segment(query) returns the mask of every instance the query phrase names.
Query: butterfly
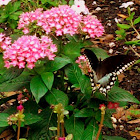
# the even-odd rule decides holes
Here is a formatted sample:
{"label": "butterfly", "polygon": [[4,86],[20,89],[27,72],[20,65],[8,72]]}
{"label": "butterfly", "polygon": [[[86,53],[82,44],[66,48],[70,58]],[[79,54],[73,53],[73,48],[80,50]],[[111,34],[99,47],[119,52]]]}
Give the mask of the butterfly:
{"label": "butterfly", "polygon": [[82,49],[80,53],[86,57],[87,64],[90,70],[89,75],[91,83],[92,90],[93,94],[97,89],[103,94],[106,96],[108,91],[112,90],[111,89],[114,85],[118,75],[126,70],[132,65],[134,64],[135,60],[133,56],[125,55],[119,55],[111,56],[103,60],[104,61],[98,60],[98,59],[94,52],[88,49]]}

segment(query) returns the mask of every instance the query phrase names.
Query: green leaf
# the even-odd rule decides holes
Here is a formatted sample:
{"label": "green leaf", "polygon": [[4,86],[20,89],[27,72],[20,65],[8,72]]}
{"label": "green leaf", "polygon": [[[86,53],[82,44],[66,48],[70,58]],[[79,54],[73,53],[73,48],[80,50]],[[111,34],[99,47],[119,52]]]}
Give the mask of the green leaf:
{"label": "green leaf", "polygon": [[42,73],[41,76],[42,79],[45,84],[49,90],[51,90],[54,80],[54,76],[52,72],[44,72],[46,73]]}
{"label": "green leaf", "polygon": [[39,116],[34,114],[28,113],[24,113],[25,117],[24,119],[24,123],[25,125],[29,125],[37,122],[42,120],[43,119]]}
{"label": "green leaf", "polygon": [[[97,135],[98,129],[98,125],[95,120],[94,120],[90,121],[90,122],[84,132],[82,136],[82,139],[80,140],[95,140],[95,139]],[[98,140],[101,140],[101,136],[100,136]]]}
{"label": "green leaf", "polygon": [[56,127],[57,125],[56,114],[53,114],[52,112],[52,108],[51,110],[48,106],[45,110],[44,108],[40,114],[40,118],[41,116],[42,120],[38,122],[31,125],[30,126],[30,132],[28,136],[28,140],[51,140],[53,136],[56,136],[57,135],[55,131],[51,131],[50,132],[49,127],[53,126]]}
{"label": "green leaf", "polygon": [[65,55],[69,57],[72,61],[76,61],[75,60],[79,55],[80,57],[80,49],[85,46],[84,45],[82,42],[77,42],[73,41],[69,43],[68,43],[64,46],[63,47],[63,51]]}
{"label": "green leaf", "polygon": [[139,17],[135,19],[133,25],[134,23],[134,25],[139,23],[140,21],[140,15]]}
{"label": "green leaf", "polygon": [[77,117],[92,117],[93,115],[93,109],[89,108],[84,108],[80,110],[81,111],[76,112],[74,116]]}
{"label": "green leaf", "polygon": [[60,69],[66,65],[72,62],[71,61],[71,60],[67,58],[57,57],[56,56],[54,61],[48,61],[47,65],[46,66],[46,70],[50,72],[56,71]]}
{"label": "green leaf", "polygon": [[65,68],[65,73],[67,76],[70,82],[74,85],[76,85],[76,86],[81,88],[81,92],[86,94],[88,97],[91,93],[91,89],[90,82],[88,77],[82,74],[81,70],[78,66],[77,64],[73,64],[72,66],[72,64],[68,66]]}
{"label": "green leaf", "polygon": [[127,20],[133,20],[135,13],[136,12],[132,12],[128,18],[125,19]]}
{"label": "green leaf", "polygon": [[14,13],[14,15],[18,15],[18,16],[22,14],[24,12],[22,11],[18,11]]}
{"label": "green leaf", "polygon": [[104,135],[103,138],[105,140],[127,140],[127,139],[117,136],[108,136]]}
{"label": "green leaf", "polygon": [[20,7],[21,2],[20,1],[16,1],[15,3],[14,1],[14,4],[12,8],[12,12],[13,12],[17,11]]}
{"label": "green leaf", "polygon": [[108,94],[108,100],[114,102],[124,101],[125,102],[131,102],[135,103],[140,104],[140,103],[135,97],[125,90],[118,87],[114,86]]}
{"label": "green leaf", "polygon": [[70,0],[69,3],[70,6],[74,5],[74,0]]}
{"label": "green leaf", "polygon": [[41,97],[42,97],[46,94],[48,90],[46,86],[42,80],[40,76],[36,75],[38,76],[34,76],[31,81],[30,84],[30,88],[33,95],[34,96],[37,103],[40,101]]}
{"label": "green leaf", "polygon": [[130,45],[136,45],[140,46],[140,40],[136,40],[132,41],[129,41],[125,42],[125,44]]}
{"label": "green leaf", "polygon": [[117,26],[123,29],[128,29],[132,26],[125,24],[117,24]]}
{"label": "green leaf", "polygon": [[9,114],[5,113],[0,113],[0,127],[4,127],[9,125],[8,122],[7,118],[9,117]]}
{"label": "green leaf", "polygon": [[4,32],[4,29],[0,28],[0,33]]}
{"label": "green leaf", "polygon": [[70,64],[72,65],[67,66],[65,70],[65,72],[69,80],[73,85],[76,84],[80,84],[80,78],[82,75],[82,73],[80,69],[77,64],[72,64],[74,65]]}
{"label": "green leaf", "polygon": [[54,131],[58,130],[57,129],[57,127],[49,127],[49,130]]}
{"label": "green leaf", "polygon": [[[13,67],[9,69],[8,69],[4,72],[2,76],[0,76],[0,83],[2,83],[9,80],[13,79],[19,76],[23,71],[23,69],[19,69],[16,67],[17,68]],[[3,62],[2,61],[2,63],[3,63]]]}
{"label": "green leaf", "polygon": [[126,36],[126,33],[124,29],[119,29],[121,30],[116,30],[115,32],[117,35]]}
{"label": "green leaf", "polygon": [[9,14],[2,14],[1,17],[3,19],[5,19],[9,17]]}
{"label": "green leaf", "polygon": [[100,60],[101,57],[101,59],[105,59],[105,58],[109,57],[109,56],[106,51],[100,48],[97,48],[93,47],[95,48],[90,48],[90,50],[92,50]]}
{"label": "green leaf", "polygon": [[84,125],[83,121],[79,120],[78,118],[74,118],[72,115],[69,119],[65,120],[65,124],[66,132],[69,134],[73,134],[73,140],[81,140],[82,139],[82,135],[84,131]]}
{"label": "green leaf", "polygon": [[56,105],[60,103],[64,104],[63,105],[63,106],[67,106],[68,104],[68,99],[67,95],[63,92],[59,90],[53,88],[53,89],[46,94],[45,98],[47,102],[51,105],[53,104]]}
{"label": "green leaf", "polygon": [[9,16],[9,18],[14,20],[18,20],[18,15],[13,14]]}
{"label": "green leaf", "polygon": [[29,83],[31,78],[29,74],[30,73],[23,72],[22,74],[17,77],[13,79],[8,80],[0,84],[0,92],[6,92],[20,90],[18,89],[22,88]]}

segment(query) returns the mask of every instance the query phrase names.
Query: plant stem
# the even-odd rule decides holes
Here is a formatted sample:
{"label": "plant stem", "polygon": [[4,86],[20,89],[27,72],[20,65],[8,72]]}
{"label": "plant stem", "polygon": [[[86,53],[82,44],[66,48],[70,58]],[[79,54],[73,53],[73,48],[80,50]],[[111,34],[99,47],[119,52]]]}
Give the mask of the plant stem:
{"label": "plant stem", "polygon": [[62,133],[62,137],[65,137],[64,126],[64,122],[62,122],[61,125]]}
{"label": "plant stem", "polygon": [[101,132],[101,130],[103,126],[103,124],[105,113],[101,113],[101,122],[100,123],[98,132],[95,140],[98,140],[99,136]]}
{"label": "plant stem", "polygon": [[57,122],[58,122],[57,125],[57,137],[60,137],[60,113],[58,113]]}
{"label": "plant stem", "polygon": [[132,27],[137,34],[139,37],[140,35],[136,28],[135,28],[132,20],[130,20],[131,27]]}
{"label": "plant stem", "polygon": [[19,140],[20,136],[20,132],[21,120],[18,120],[18,129],[17,136],[17,140]]}
{"label": "plant stem", "polygon": [[[134,52],[136,56],[140,57],[140,54],[139,54],[135,51],[131,45],[129,45],[129,48]],[[125,40],[127,43],[126,37]]]}

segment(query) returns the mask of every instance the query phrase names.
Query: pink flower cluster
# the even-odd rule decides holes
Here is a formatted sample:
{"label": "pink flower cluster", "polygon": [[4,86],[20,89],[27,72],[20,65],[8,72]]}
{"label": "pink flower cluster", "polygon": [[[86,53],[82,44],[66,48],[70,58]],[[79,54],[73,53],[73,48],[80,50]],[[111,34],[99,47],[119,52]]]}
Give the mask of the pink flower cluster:
{"label": "pink flower cluster", "polygon": [[92,38],[98,37],[102,35],[104,31],[104,29],[102,25],[99,20],[93,17],[94,16],[86,15],[88,16],[84,16],[83,19],[83,24],[84,24],[82,28],[83,32],[89,33],[87,34]]}
{"label": "pink flower cluster", "polygon": [[82,71],[82,73],[87,74],[88,74],[89,71],[90,73],[90,69],[87,63],[86,57],[83,55],[81,55],[81,57],[80,55],[76,61],[77,64],[78,62],[78,65]]}
{"label": "pink flower cluster", "polygon": [[3,50],[7,50],[5,49],[10,47],[8,46],[11,45],[11,38],[9,37],[5,37],[5,34],[1,33],[0,34],[0,46]]}
{"label": "pink flower cluster", "polygon": [[5,63],[5,67],[9,68],[11,66],[18,66],[20,68],[24,68],[27,63],[27,67],[31,69],[35,66],[35,62],[40,59],[43,58],[48,57],[49,60],[54,60],[55,54],[53,53],[57,51],[57,50],[56,46],[53,44],[51,39],[46,36],[42,36],[42,38],[40,39],[35,36],[23,36],[21,37],[10,46],[12,47],[10,47],[5,50],[3,58],[4,58]]}
{"label": "pink flower cluster", "polygon": [[57,36],[62,36],[60,35],[68,34],[73,35],[77,33],[77,31],[79,24],[81,20],[81,16],[74,11],[67,5],[60,5],[62,6],[52,8],[52,9],[45,11],[43,13],[42,19],[39,20],[37,25],[42,26],[44,30],[45,30],[47,34],[51,31],[55,32]]}
{"label": "pink flower cluster", "polygon": [[[48,34],[52,32],[55,32],[56,36],[61,36],[66,34],[70,34],[71,35],[84,33],[88,34],[91,38],[98,37],[102,35],[104,31],[104,29],[99,20],[95,18],[90,15],[86,16],[81,15],[77,13],[71,8],[67,5],[60,5],[62,6],[52,8],[43,12],[42,9],[38,9],[34,12],[29,12],[23,13],[20,17],[19,23],[18,25],[18,29],[23,29],[23,31],[25,34],[29,33],[29,27],[30,23],[32,23],[36,21],[36,25],[42,27],[43,30]],[[80,28],[81,30],[79,30]],[[82,30],[82,32],[80,31]]]}
{"label": "pink flower cluster", "polygon": [[86,57],[83,55],[81,55],[81,57],[80,55],[76,61],[76,63],[80,64],[78,65],[81,69],[84,63],[85,65],[86,63]]}
{"label": "pink flower cluster", "polygon": [[37,9],[33,12],[34,11],[22,13],[19,17],[20,18],[18,26],[18,29],[23,29],[24,34],[30,33],[29,32],[28,25],[29,27],[30,23],[32,23],[38,20],[42,17],[42,10],[44,9],[39,8]]}

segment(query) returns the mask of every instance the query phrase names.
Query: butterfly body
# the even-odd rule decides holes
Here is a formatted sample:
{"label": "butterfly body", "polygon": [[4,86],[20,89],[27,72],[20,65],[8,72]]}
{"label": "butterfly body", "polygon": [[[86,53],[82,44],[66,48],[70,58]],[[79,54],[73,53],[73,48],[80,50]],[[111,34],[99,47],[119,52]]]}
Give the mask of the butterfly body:
{"label": "butterfly body", "polygon": [[91,84],[91,86],[94,93],[97,90],[95,89],[99,89],[99,91],[105,95],[106,95],[108,91],[112,88],[117,78],[117,74],[118,75],[127,69],[130,65],[134,64],[135,61],[133,56],[123,55],[118,55],[112,56],[107,58],[102,61],[101,60],[99,61],[95,54],[90,50],[88,49],[83,49],[81,53],[86,57],[87,63],[88,66],[90,71],[89,73]]}

